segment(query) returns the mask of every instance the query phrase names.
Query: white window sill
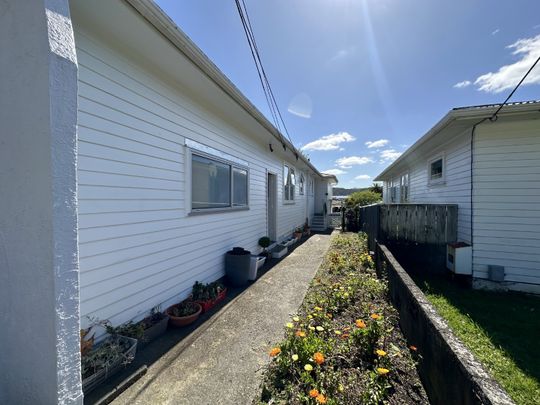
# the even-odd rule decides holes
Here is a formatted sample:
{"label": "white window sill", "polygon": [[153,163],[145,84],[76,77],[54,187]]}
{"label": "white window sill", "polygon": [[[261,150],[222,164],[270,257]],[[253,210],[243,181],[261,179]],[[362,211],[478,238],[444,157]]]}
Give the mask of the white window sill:
{"label": "white window sill", "polygon": [[192,210],[192,211],[188,213],[188,216],[195,216],[211,214],[224,213],[242,211],[246,211],[250,209],[249,206],[244,207],[214,208],[196,210]]}
{"label": "white window sill", "polygon": [[293,200],[287,200],[283,202],[283,205],[295,205],[296,202]]}

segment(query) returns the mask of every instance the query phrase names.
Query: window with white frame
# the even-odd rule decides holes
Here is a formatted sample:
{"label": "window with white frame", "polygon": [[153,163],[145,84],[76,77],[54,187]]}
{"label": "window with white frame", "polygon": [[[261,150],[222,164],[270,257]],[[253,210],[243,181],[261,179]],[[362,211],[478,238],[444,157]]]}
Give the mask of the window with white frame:
{"label": "window with white frame", "polygon": [[193,211],[218,210],[223,209],[244,208],[248,208],[248,169],[232,162],[217,158],[204,154],[200,154],[193,152],[191,156],[191,207]]}
{"label": "window with white frame", "polygon": [[295,195],[295,187],[296,183],[295,174],[294,168],[291,167],[284,163],[284,172],[283,176],[284,188],[284,201],[289,202],[293,202]]}
{"label": "window with white frame", "polygon": [[445,167],[444,156],[438,156],[430,160],[428,164],[428,184],[434,184],[443,183],[445,178]]}
{"label": "window with white frame", "polygon": [[305,178],[303,173],[300,173],[299,184],[299,193],[300,195],[304,195],[305,189]]}
{"label": "window with white frame", "polygon": [[404,203],[409,202],[409,175],[410,174],[406,173],[401,175],[400,180],[400,202]]}

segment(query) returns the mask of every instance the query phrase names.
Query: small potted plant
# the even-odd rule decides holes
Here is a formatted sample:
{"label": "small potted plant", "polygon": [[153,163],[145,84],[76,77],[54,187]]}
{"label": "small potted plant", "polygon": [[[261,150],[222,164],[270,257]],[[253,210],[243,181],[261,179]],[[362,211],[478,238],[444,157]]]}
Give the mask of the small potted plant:
{"label": "small potted plant", "polygon": [[169,324],[174,327],[180,327],[189,325],[197,320],[202,311],[202,306],[198,303],[194,302],[190,300],[185,300],[180,303],[172,305],[166,311],[166,313],[169,317]]}
{"label": "small potted plant", "polygon": [[303,228],[301,227],[296,227],[294,231],[294,237],[298,240],[300,240],[303,234]]}
{"label": "small potted plant", "polygon": [[191,299],[201,305],[203,313],[206,312],[216,305],[226,297],[227,288],[223,284],[216,282],[205,284],[196,281],[193,287]]}
{"label": "small potted plant", "polygon": [[270,238],[268,236],[264,236],[259,239],[258,244],[263,248],[263,252],[260,254],[263,255],[266,257],[270,256],[269,255],[267,248],[270,246],[271,242]]}

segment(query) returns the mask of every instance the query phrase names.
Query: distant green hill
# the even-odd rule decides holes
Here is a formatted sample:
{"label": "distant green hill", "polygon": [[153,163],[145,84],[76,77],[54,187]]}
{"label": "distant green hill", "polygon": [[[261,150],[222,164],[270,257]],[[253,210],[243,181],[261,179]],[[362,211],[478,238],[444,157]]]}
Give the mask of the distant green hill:
{"label": "distant green hill", "polygon": [[360,191],[364,191],[370,189],[368,188],[352,188],[348,189],[346,188],[334,187],[333,190],[333,195],[336,196],[347,196],[355,192]]}

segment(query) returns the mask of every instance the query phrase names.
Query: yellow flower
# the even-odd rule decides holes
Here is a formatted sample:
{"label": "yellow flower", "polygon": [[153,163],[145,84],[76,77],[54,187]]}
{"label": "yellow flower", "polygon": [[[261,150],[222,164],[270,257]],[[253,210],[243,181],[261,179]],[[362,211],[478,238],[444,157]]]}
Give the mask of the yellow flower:
{"label": "yellow flower", "polygon": [[309,364],[305,364],[307,365],[304,365],[304,369],[307,371],[311,371],[313,370],[313,366]]}
{"label": "yellow flower", "polygon": [[349,296],[349,293],[347,292],[346,292],[342,295],[346,298],[350,297]]}
{"label": "yellow flower", "polygon": [[292,322],[291,324],[290,322],[286,324],[287,329],[288,328],[291,328],[291,330],[294,326]]}
{"label": "yellow flower", "polygon": [[387,353],[383,350],[379,349],[377,351],[376,349],[376,354],[381,357],[386,356]]}
{"label": "yellow flower", "polygon": [[323,394],[319,394],[316,398],[316,402],[321,404],[325,404],[327,403],[327,399],[326,398]]}
{"label": "yellow flower", "polygon": [[319,332],[325,331],[323,330],[325,329],[321,326],[316,326],[316,330]]}
{"label": "yellow flower", "polygon": [[300,320],[301,319],[297,316],[296,316],[292,318],[294,320],[292,321],[299,322]]}
{"label": "yellow flower", "polygon": [[384,375],[388,374],[390,370],[385,368],[377,368],[377,373],[380,375]]}
{"label": "yellow flower", "polygon": [[314,317],[312,315],[308,315],[307,317],[308,319],[312,319]]}
{"label": "yellow flower", "polygon": [[340,335],[343,333],[341,331],[337,330],[334,331],[336,335]]}
{"label": "yellow flower", "polygon": [[338,389],[339,392],[343,392],[344,390],[344,386],[341,384],[339,384]]}
{"label": "yellow flower", "polygon": [[313,356],[314,361],[319,365],[322,365],[320,364],[324,363],[325,359],[323,354],[319,352],[316,352]]}
{"label": "yellow flower", "polygon": [[375,313],[371,315],[371,318],[375,320],[377,320],[381,318],[382,317],[378,314]]}
{"label": "yellow flower", "polygon": [[319,395],[319,391],[317,389],[313,389],[309,391],[309,396],[313,398],[315,398]]}
{"label": "yellow flower", "polygon": [[296,361],[300,358],[299,357],[297,354],[293,354],[292,356],[292,360],[295,361]]}
{"label": "yellow flower", "polygon": [[355,323],[358,328],[365,328],[366,326],[365,322],[363,320],[359,319],[355,321]]}
{"label": "yellow flower", "polygon": [[315,330],[315,327],[311,326],[308,326],[309,329],[313,331]]}
{"label": "yellow flower", "polygon": [[318,311],[322,311],[324,309],[318,306],[315,306],[314,309]]}
{"label": "yellow flower", "polygon": [[270,356],[273,357],[277,355],[281,352],[281,349],[278,347],[274,347],[269,353]]}

